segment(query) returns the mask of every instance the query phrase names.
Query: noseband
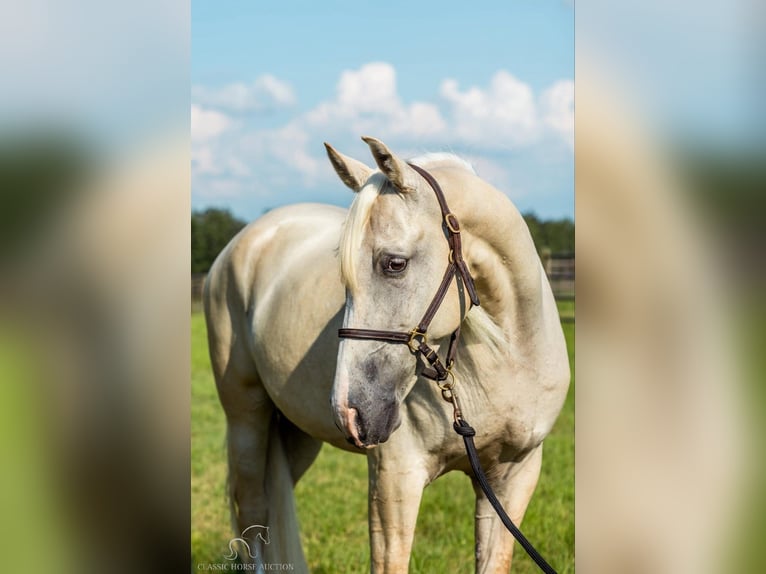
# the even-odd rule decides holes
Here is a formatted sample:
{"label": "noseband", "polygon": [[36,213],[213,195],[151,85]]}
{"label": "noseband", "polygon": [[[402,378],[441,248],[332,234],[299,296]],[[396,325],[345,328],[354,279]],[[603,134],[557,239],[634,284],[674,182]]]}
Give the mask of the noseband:
{"label": "noseband", "polygon": [[[450,249],[448,264],[442,280],[433,299],[416,327],[407,332],[364,329],[340,328],[338,334],[340,338],[371,340],[407,345],[414,356],[423,356],[431,366],[423,368],[422,375],[438,382],[445,381],[449,375],[454,362],[460,331],[460,325],[451,335],[445,365],[434,350],[428,345],[427,332],[430,324],[442,303],[453,279],[458,274],[467,290],[471,303],[476,306],[480,305],[473,279],[462,256],[461,231],[457,217],[449,210],[442,190],[437,181],[425,170],[413,164],[408,164],[428,182],[435,194],[442,213],[442,223]],[[451,390],[451,386],[440,385],[442,392]]]}

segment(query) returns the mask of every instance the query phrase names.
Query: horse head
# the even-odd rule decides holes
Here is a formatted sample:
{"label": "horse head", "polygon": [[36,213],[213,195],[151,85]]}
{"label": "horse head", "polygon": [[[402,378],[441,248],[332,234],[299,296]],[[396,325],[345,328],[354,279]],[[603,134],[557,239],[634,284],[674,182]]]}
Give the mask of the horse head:
{"label": "horse head", "polygon": [[[375,329],[407,333],[420,321],[438,289],[450,256],[440,207],[428,182],[413,168],[395,155],[381,142],[373,138],[363,138],[371,150],[379,171],[341,154],[326,144],[329,158],[340,179],[356,193],[342,232],[339,251],[342,275],[347,289],[343,329]],[[407,345],[393,345],[377,340],[341,339],[332,394],[332,404],[337,424],[349,441],[359,447],[370,447],[386,441],[400,423],[399,406],[417,380],[418,364]],[[457,328],[467,304],[453,282],[428,330],[429,344],[434,348]]]}

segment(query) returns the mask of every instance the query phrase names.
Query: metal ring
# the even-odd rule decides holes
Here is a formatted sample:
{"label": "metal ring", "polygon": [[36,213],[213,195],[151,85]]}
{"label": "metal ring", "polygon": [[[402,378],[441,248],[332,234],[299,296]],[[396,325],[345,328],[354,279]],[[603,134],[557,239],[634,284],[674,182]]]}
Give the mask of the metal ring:
{"label": "metal ring", "polygon": [[[445,224],[450,231],[455,234],[459,234],[460,232],[459,222],[457,218],[453,213],[450,212],[444,215],[444,220]],[[454,226],[452,223],[450,217],[454,222]]]}
{"label": "metal ring", "polygon": [[[427,335],[425,332],[421,332],[414,328],[409,333],[410,337],[407,344],[411,352],[414,354],[418,352],[420,344],[425,343],[427,344]],[[422,340],[419,342],[415,339],[420,336]],[[416,344],[419,346],[412,346]]]}
{"label": "metal ring", "polygon": [[447,391],[451,392],[454,387],[456,383],[455,377],[451,370],[447,370],[447,375],[452,379],[450,380],[446,379],[446,378],[442,381],[437,381],[437,385],[442,392]]}

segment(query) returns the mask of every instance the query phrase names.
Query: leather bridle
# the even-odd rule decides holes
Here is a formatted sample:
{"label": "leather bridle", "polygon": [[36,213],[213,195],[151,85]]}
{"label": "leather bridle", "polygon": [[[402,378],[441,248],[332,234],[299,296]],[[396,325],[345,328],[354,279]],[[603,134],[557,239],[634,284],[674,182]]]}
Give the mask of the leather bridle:
{"label": "leather bridle", "polygon": [[[460,326],[452,333],[446,357],[446,364],[442,362],[437,353],[428,345],[427,332],[430,324],[442,303],[455,276],[459,275],[468,293],[471,303],[476,306],[480,305],[473,279],[462,256],[461,231],[458,219],[448,208],[444,194],[437,181],[424,169],[413,164],[408,164],[428,182],[435,194],[442,213],[442,221],[450,249],[448,264],[442,280],[433,299],[416,327],[407,332],[366,329],[340,328],[338,332],[340,338],[364,340],[373,340],[397,344],[406,344],[413,355],[425,357],[431,367],[423,367],[422,375],[439,383],[445,381],[450,375],[455,359],[460,332]],[[452,384],[439,385],[443,393],[451,390]]]}

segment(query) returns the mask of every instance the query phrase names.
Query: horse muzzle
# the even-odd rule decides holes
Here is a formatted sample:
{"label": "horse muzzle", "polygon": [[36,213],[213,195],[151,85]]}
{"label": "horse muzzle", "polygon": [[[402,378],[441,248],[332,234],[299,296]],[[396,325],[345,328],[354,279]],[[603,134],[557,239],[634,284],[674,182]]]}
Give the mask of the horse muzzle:
{"label": "horse muzzle", "polygon": [[377,402],[371,405],[369,400],[363,405],[350,401],[345,407],[336,407],[336,423],[345,435],[348,442],[360,448],[371,448],[388,440],[392,434],[401,423],[399,412],[399,405],[397,401]]}

